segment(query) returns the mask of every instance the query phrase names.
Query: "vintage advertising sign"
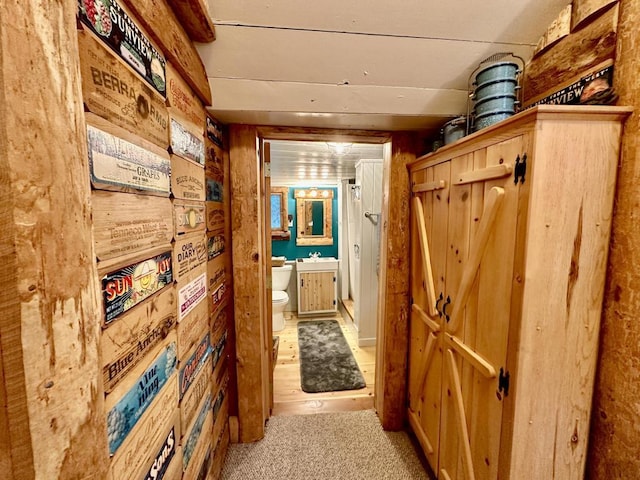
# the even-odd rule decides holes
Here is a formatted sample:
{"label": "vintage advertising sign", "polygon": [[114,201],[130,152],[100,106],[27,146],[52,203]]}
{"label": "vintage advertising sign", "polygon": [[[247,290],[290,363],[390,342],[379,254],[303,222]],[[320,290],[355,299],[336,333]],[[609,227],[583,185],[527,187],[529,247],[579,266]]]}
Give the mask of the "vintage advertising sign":
{"label": "vintage advertising sign", "polygon": [[207,114],[206,125],[206,135],[210,140],[221,148],[224,148],[223,141],[223,134],[222,125],[215,119]]}
{"label": "vintage advertising sign", "polygon": [[182,200],[174,200],[173,204],[174,210],[174,215],[175,237],[189,233],[205,230],[205,204],[201,202],[190,202]]}
{"label": "vintage advertising sign", "polygon": [[228,308],[220,308],[212,317],[211,325],[212,341],[215,343],[221,337],[223,332],[226,330],[228,321]]}
{"label": "vintage advertising sign", "polygon": [[209,309],[208,302],[202,301],[177,325],[178,343],[178,358],[183,361],[189,354],[192,349],[204,336],[208,329]]}
{"label": "vintage advertising sign", "polygon": [[207,287],[206,282],[206,273],[202,273],[178,290],[178,320],[179,322],[195,308],[206,296]]}
{"label": "vintage advertising sign", "polygon": [[166,286],[173,283],[172,268],[172,252],[170,251],[134,263],[106,274],[101,279],[105,320],[107,325],[119,316]]}
{"label": "vintage advertising sign", "polygon": [[200,343],[197,345],[188,359],[181,363],[179,375],[179,391],[180,399],[182,399],[199,372],[203,368],[211,354],[211,350],[210,335],[207,333],[202,339]]}
{"label": "vintage advertising sign", "polygon": [[168,111],[163,98],[154,91],[108,50],[86,32],[78,32],[83,99],[88,110],[123,128],[152,142],[164,149],[169,146],[169,128]]}
{"label": "vintage advertising sign", "polygon": [[87,113],[87,128],[88,156],[91,181],[93,186],[98,189],[121,191],[138,191],[163,196],[169,196],[170,188],[171,165],[168,153],[151,143],[145,148],[128,141],[134,136],[121,128],[117,127],[94,115]]}
{"label": "vintage advertising sign", "polygon": [[147,35],[143,33],[137,24],[123,8],[117,0],[78,0],[78,16],[82,23],[98,36],[98,38],[129,65],[157,91],[164,97],[166,92],[166,62],[164,57],[152,44]]}
{"label": "vintage advertising sign", "polygon": [[[103,364],[103,381],[105,393],[109,393],[128,373],[169,336],[174,329],[176,324],[175,312],[168,309],[175,306],[173,300],[176,295],[169,288],[161,294],[157,296],[158,302],[149,302],[146,309],[152,311],[152,316],[145,315],[143,319],[132,316],[125,316],[102,334],[101,341]],[[154,307],[164,310],[159,312]]]}
{"label": "vintage advertising sign", "polygon": [[207,272],[208,288],[210,292],[214,291],[220,284],[224,283],[226,276],[226,256],[219,256],[214,259],[207,262]]}
{"label": "vintage advertising sign", "polygon": [[167,198],[102,191],[97,190],[92,192],[92,205],[93,227],[96,256],[100,261],[124,255],[148,250],[154,247],[170,246],[174,231],[171,201]]}
{"label": "vintage advertising sign", "polygon": [[171,162],[172,169],[171,182],[171,190],[175,198],[196,201],[204,201],[208,192],[208,187],[205,195],[205,173],[202,167],[175,155],[171,155]]}
{"label": "vintage advertising sign", "polygon": [[[180,436],[180,419],[175,407],[177,403],[177,375],[174,374],[163,388],[113,456],[110,463],[109,476],[110,480],[119,480],[137,478],[143,478],[144,473],[149,470],[153,457],[167,437],[169,431],[173,428],[178,440]],[[174,455],[181,459],[181,449],[177,448]],[[177,478],[165,475],[166,480]]]}
{"label": "vintage advertising sign", "polygon": [[205,171],[207,177],[223,182],[224,178],[224,161],[222,148],[205,138]]}
{"label": "vintage advertising sign", "polygon": [[214,370],[217,367],[218,363],[223,356],[227,340],[227,331],[225,331],[221,338],[218,341],[212,349],[212,366]]}
{"label": "vintage advertising sign", "polygon": [[173,253],[173,265],[174,277],[176,281],[180,281],[180,279],[198,267],[204,264],[207,260],[208,255],[206,241],[206,237],[204,232],[198,232],[177,238],[174,244]]}
{"label": "vintage advertising sign", "polygon": [[[209,477],[209,473],[213,460],[213,451],[210,445],[206,452],[204,461],[201,466],[197,476],[194,480],[207,480]],[[215,474],[214,477],[215,479]]]}
{"label": "vintage advertising sign", "polygon": [[225,236],[223,232],[212,232],[207,234],[207,244],[208,260],[210,261],[222,254],[225,250]]}
{"label": "vintage advertising sign", "polygon": [[206,177],[206,200],[213,202],[223,202],[223,184],[219,181],[212,178]]}
{"label": "vintage advertising sign", "polygon": [[219,230],[223,230],[225,226],[225,218],[224,205],[219,202],[206,202],[206,226],[207,230],[212,231]]}
{"label": "vintage advertising sign", "polygon": [[107,420],[109,439],[109,450],[111,454],[115,453],[129,433],[152,402],[160,390],[164,386],[175,371],[177,364],[176,345],[175,341],[167,345],[153,362],[137,380],[133,387],[108,411]]}
{"label": "vintage advertising sign", "polygon": [[193,124],[201,127],[203,133],[206,125],[206,112],[200,100],[169,61],[166,68],[167,78],[167,101],[170,107],[178,111],[187,120]]}
{"label": "vintage advertising sign", "polygon": [[214,311],[221,306],[224,301],[226,297],[226,284],[224,280],[220,285],[219,285],[212,291],[211,295],[211,299],[212,311]]}
{"label": "vintage advertising sign", "polygon": [[181,401],[180,405],[181,427],[184,430],[194,417],[198,406],[204,396],[211,393],[211,387],[212,383],[211,376],[212,369],[211,358],[208,358],[203,368],[197,373],[191,386],[187,391]]}
{"label": "vintage advertising sign", "polygon": [[[210,393],[202,402],[199,409],[198,414],[188,431],[184,433],[182,442],[183,448],[183,472],[186,471],[192,458],[196,452],[196,447],[198,444],[203,432],[208,432],[207,436],[210,444],[210,433],[212,425],[212,414],[211,410],[212,406],[212,397]],[[204,428],[207,423],[210,428]],[[190,478],[192,477],[186,476],[184,478]]]}
{"label": "vintage advertising sign", "polygon": [[[178,446],[176,454],[170,463],[168,468],[162,480],[182,480],[183,476],[182,467],[182,447]],[[143,480],[156,480],[149,477]]]}
{"label": "vintage advertising sign", "polygon": [[198,135],[198,130],[195,126],[191,126],[186,122],[181,121],[174,117],[170,118],[170,144],[172,153],[193,161],[204,167],[204,138],[201,132]]}
{"label": "vintage advertising sign", "polygon": [[177,435],[175,427],[172,426],[171,430],[165,439],[162,445],[156,454],[150,468],[149,469],[144,476],[145,480],[158,480],[162,479],[176,453],[179,439]]}

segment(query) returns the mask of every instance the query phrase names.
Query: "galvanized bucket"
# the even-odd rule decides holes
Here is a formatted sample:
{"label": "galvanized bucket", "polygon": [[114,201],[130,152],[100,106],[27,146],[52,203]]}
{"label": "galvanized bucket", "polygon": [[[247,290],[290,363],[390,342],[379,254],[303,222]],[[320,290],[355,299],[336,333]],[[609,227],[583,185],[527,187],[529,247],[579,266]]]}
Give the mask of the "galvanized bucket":
{"label": "galvanized bucket", "polygon": [[489,96],[511,94],[515,95],[519,87],[515,78],[500,78],[498,79],[488,81],[476,86],[473,95],[473,100],[480,100]]}
{"label": "galvanized bucket", "polygon": [[485,113],[499,111],[515,113],[516,105],[520,102],[517,102],[515,94],[502,94],[498,95],[487,96],[476,102],[474,110],[476,115],[479,115]]}
{"label": "galvanized bucket", "polygon": [[465,136],[466,132],[466,117],[459,117],[448,121],[450,122],[445,123],[442,129],[443,140],[445,145],[451,143],[452,143]]}
{"label": "galvanized bucket", "polygon": [[494,63],[478,72],[474,83],[478,86],[487,82],[499,79],[515,79],[518,72],[518,64],[511,62],[497,62],[499,63]]}
{"label": "galvanized bucket", "polygon": [[474,122],[474,131],[476,132],[484,128],[494,124],[510,117],[514,114],[510,111],[498,111],[492,111],[476,115]]}

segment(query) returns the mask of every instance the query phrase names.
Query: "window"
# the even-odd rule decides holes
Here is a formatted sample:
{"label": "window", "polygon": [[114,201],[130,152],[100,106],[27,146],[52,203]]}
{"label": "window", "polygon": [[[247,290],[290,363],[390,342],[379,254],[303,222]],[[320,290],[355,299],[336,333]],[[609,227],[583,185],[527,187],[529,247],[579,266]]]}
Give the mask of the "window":
{"label": "window", "polygon": [[271,231],[272,239],[277,240],[290,240],[290,233],[288,227],[288,210],[287,206],[288,200],[288,193],[289,189],[286,187],[272,187],[271,190],[270,200],[271,204]]}

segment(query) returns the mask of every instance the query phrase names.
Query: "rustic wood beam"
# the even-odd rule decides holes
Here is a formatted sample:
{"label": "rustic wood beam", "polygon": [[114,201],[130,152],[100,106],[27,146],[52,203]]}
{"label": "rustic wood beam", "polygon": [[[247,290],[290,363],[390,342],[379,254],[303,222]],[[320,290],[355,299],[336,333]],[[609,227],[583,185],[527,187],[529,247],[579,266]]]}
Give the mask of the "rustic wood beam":
{"label": "rustic wood beam", "polygon": [[207,3],[202,0],[167,0],[174,11],[180,22],[193,41],[207,43],[211,42],[215,40],[215,28],[208,11]]}

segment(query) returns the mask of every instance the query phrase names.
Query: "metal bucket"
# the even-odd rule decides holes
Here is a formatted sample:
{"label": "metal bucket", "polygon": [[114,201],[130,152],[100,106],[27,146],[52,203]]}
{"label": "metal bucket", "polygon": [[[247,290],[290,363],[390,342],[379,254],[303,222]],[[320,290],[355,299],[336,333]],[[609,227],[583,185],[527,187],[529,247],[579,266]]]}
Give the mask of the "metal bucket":
{"label": "metal bucket", "polygon": [[476,102],[475,107],[475,111],[476,115],[492,112],[499,111],[515,113],[515,108],[518,103],[515,94],[502,94],[500,95],[496,95],[488,96]]}
{"label": "metal bucket", "polygon": [[445,145],[451,143],[452,143],[465,136],[466,132],[466,117],[458,117],[444,124],[442,128],[442,132],[444,143]]}
{"label": "metal bucket", "polygon": [[497,62],[479,71],[475,79],[475,84],[480,85],[486,82],[499,79],[515,79],[518,72],[518,64],[511,62]]}
{"label": "metal bucket", "polygon": [[506,111],[492,111],[476,115],[474,123],[474,131],[477,131],[494,124],[499,122],[512,116],[514,112]]}
{"label": "metal bucket", "polygon": [[515,78],[501,78],[488,81],[476,86],[472,99],[477,101],[490,96],[497,95],[515,94],[520,87],[517,86],[517,82]]}

